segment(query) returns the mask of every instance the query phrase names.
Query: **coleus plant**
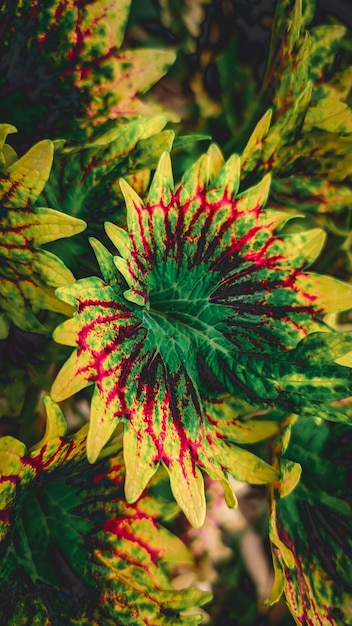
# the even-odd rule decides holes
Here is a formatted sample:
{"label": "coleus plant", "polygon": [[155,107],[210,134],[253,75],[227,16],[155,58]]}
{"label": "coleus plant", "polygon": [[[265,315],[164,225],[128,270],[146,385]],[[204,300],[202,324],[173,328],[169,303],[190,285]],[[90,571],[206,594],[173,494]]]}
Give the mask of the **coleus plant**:
{"label": "coleus plant", "polygon": [[[320,100],[346,93],[343,77],[325,81],[342,29],[319,31],[332,49],[328,54],[314,34],[311,49],[306,28],[313,15],[312,2],[278,2],[263,94],[264,114],[241,155],[230,154],[226,161],[215,143],[174,183],[171,161],[181,158],[165,115],[156,115],[152,102],[142,104],[135,94],[148,88],[174,59],[174,52],[160,50],[154,75],[149,62],[156,50],[130,53],[121,48],[130,2],[106,0],[28,3],[24,0],[0,7],[7,26],[2,36],[2,91],[1,164],[0,263],[3,354],[8,354],[15,330],[29,334],[47,365],[45,375],[31,357],[29,383],[35,401],[21,398],[21,419],[28,427],[18,427],[16,402],[10,402],[23,373],[13,361],[4,382],[0,394],[5,397],[0,443],[1,613],[4,624],[170,625],[200,623],[199,607],[210,597],[196,589],[177,590],[171,585],[175,562],[191,560],[185,546],[164,525],[176,528],[180,508],[194,527],[202,526],[206,513],[205,473],[222,484],[229,507],[237,506],[232,479],[268,486],[270,539],[276,578],[268,603],[275,602],[283,592],[297,624],[351,624],[349,555],[351,550],[349,475],[346,465],[350,448],[352,332],[337,332],[326,323],[325,316],[352,309],[352,286],[316,270],[327,236],[315,223],[292,220],[291,202],[278,202],[279,175],[292,171],[281,161],[288,145],[289,160],[295,157],[296,142],[317,126],[340,146],[341,132],[349,134],[349,106],[339,107],[337,118],[322,128]],[[78,406],[82,397],[89,408],[89,422],[79,430],[66,407]],[[20,129],[20,158],[5,142],[15,120]],[[53,339],[44,348],[36,338],[54,329]],[[44,89],[48,95],[42,109],[33,108]],[[197,136],[178,138],[178,145],[193,145]],[[21,97],[29,91],[31,98],[22,116]],[[44,417],[39,400],[50,391]],[[28,58],[30,73],[23,72],[22,59]],[[75,234],[62,247],[55,240]],[[97,261],[89,253],[87,233]],[[43,438],[36,437],[47,421]]]}

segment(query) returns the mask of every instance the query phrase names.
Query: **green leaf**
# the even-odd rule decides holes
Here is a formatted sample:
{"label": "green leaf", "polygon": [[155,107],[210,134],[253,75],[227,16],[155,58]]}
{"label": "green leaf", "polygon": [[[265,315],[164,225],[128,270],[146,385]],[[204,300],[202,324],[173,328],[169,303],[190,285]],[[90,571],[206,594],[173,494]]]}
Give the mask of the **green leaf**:
{"label": "green leaf", "polygon": [[[96,246],[104,280],[92,276],[59,290],[58,296],[76,308],[74,318],[56,329],[54,339],[76,348],[56,378],[51,391],[52,397],[58,402],[94,383],[90,428],[87,443],[88,458],[93,463],[121,419],[125,423],[124,446],[127,469],[126,498],[135,502],[162,461],[168,470],[175,498],[196,527],[202,524],[205,512],[203,480],[198,466],[225,484],[227,471],[250,482],[260,475],[259,483],[274,479],[273,471],[236,447],[236,426],[231,424],[224,440],[219,423],[208,415],[205,403],[226,393],[242,397],[254,405],[278,405],[291,412],[303,407],[324,412],[324,404],[348,395],[347,368],[328,362],[314,373],[309,361],[312,352],[335,345],[335,336],[315,317],[329,310],[350,308],[352,304],[351,287],[333,279],[306,272],[304,268],[316,258],[325,236],[315,229],[304,233],[279,236],[275,227],[287,217],[279,212],[264,209],[270,182],[268,176],[258,185],[237,196],[239,157],[232,157],[225,164],[218,148],[212,146],[184,175],[181,185],[174,187],[169,155],[165,153],[160,161],[145,204],[123,180],[120,184],[126,200],[128,233],[112,224],[106,224],[106,231],[122,256],[114,256],[115,278],[107,250]],[[314,330],[322,341],[305,343],[293,350],[300,340]],[[351,340],[347,336],[339,347],[341,356],[349,352]],[[331,393],[326,390],[326,376],[332,376]]]}
{"label": "green leaf", "polygon": [[10,530],[16,501],[23,490],[27,489],[28,485],[39,479],[42,472],[52,473],[64,461],[78,461],[84,457],[85,439],[80,435],[69,440],[62,439],[66,433],[66,422],[59,408],[46,398],[47,416],[46,430],[41,441],[31,449],[31,453],[27,454],[26,447],[21,441],[9,436],[0,438],[0,444],[1,458],[0,462],[1,474],[0,490],[1,498],[0,536],[1,542]]}
{"label": "green leaf", "polygon": [[[274,561],[276,569],[276,587],[272,596],[272,600],[283,591],[288,605],[297,623],[302,624],[343,626],[350,623],[352,616],[350,599],[352,590],[351,562],[352,552],[351,529],[351,516],[352,504],[350,455],[352,431],[350,427],[339,424],[322,422],[318,425],[312,421],[301,418],[292,426],[292,434],[285,456],[291,461],[281,460],[282,482],[273,491],[272,510],[270,522]],[[297,481],[297,466],[302,468],[301,480]],[[291,477],[290,489],[281,488]]]}
{"label": "green leaf", "polygon": [[333,97],[329,97],[327,98],[323,98],[315,103],[313,103],[307,112],[304,123],[304,130],[309,133],[312,129],[317,128],[340,134],[352,134],[352,112],[349,106]]}
{"label": "green leaf", "polygon": [[[352,196],[352,190],[350,185],[335,183],[324,178],[316,178],[309,176],[304,175],[296,177],[289,178],[274,181],[272,187],[274,191],[273,193],[279,202],[288,207],[292,207],[296,211],[299,205],[299,211],[309,214],[331,214],[335,215],[340,213],[351,206]],[[328,161],[326,165],[328,168]]]}
{"label": "green leaf", "polygon": [[0,439],[1,494],[0,501],[1,540],[0,553],[2,561],[0,607],[4,625],[13,625],[14,616],[19,620],[25,619],[28,610],[36,624],[100,624],[118,621],[120,625],[197,624],[201,618],[196,615],[185,617],[182,613],[209,600],[211,596],[194,588],[178,591],[172,588],[168,572],[173,563],[191,562],[190,555],[181,541],[159,524],[164,505],[155,493],[153,498],[146,492],[136,505],[126,504],[123,494],[124,470],[120,443],[115,444],[109,452],[114,452],[114,460],[103,459],[92,468],[85,460],[85,428],[72,437],[65,436],[65,420],[59,408],[46,398],[48,417],[46,432],[41,442],[29,450],[13,437]]}
{"label": "green leaf", "polygon": [[[348,182],[350,171],[349,155],[351,150],[352,140],[352,135],[341,136],[333,132],[328,132],[313,127],[309,133],[304,133],[298,140],[295,146],[298,154],[294,157],[292,149],[292,163],[301,159],[302,173],[299,177],[293,177],[292,188],[299,192],[299,181],[302,181],[302,186],[308,198],[309,190],[308,177],[312,180],[311,188],[313,199],[317,197],[316,203],[319,207],[319,200],[321,195],[329,196],[323,189],[330,187],[336,190],[347,189],[351,195],[351,188]],[[341,206],[332,199],[326,203],[326,209],[320,208],[321,212],[338,212]],[[290,179],[285,177],[284,183],[290,190]],[[279,178],[275,183],[280,184]],[[303,198],[305,193],[300,193]]]}
{"label": "green leaf", "polygon": [[150,170],[155,168],[162,153],[166,150],[170,150],[173,142],[174,134],[172,130],[163,130],[168,119],[163,115],[135,119],[103,134],[93,141],[87,142],[79,147],[57,145],[52,171],[40,201],[77,218],[83,218],[87,224],[87,232],[73,241],[70,246],[56,245],[54,250],[78,276],[89,275],[95,262],[88,240],[89,236],[103,230],[103,224],[106,219],[114,220],[121,224],[125,223],[125,208],[118,182],[119,177],[126,176],[141,193],[145,193],[150,177]]}
{"label": "green leaf", "polygon": [[[82,231],[85,227],[85,223],[55,210],[41,207],[34,208],[33,204],[43,189],[51,171],[53,148],[51,141],[42,141],[35,145],[23,156],[11,164],[0,176],[0,279],[0,306],[10,319],[22,330],[41,332],[47,332],[35,316],[42,308],[62,313],[70,314],[70,308],[61,304],[54,294],[55,288],[73,281],[73,275],[65,266],[62,261],[51,253],[40,249],[41,245]],[[4,133],[9,130],[5,124]]]}

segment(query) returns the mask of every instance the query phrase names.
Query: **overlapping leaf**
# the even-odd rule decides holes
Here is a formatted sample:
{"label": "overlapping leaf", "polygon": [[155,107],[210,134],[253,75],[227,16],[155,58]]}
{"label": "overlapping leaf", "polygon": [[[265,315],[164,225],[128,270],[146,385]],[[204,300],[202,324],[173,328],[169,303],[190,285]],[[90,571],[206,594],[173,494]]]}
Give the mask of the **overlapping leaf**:
{"label": "overlapping leaf", "polygon": [[153,105],[144,104],[136,95],[146,92],[165,73],[175,58],[174,52],[167,50],[147,49],[133,50],[121,49],[131,0],[69,0],[63,4],[60,0],[49,2],[35,2],[23,0],[15,4],[8,0],[1,5],[0,13],[3,23],[8,25],[2,37],[1,79],[0,83],[1,103],[0,110],[2,118],[15,124],[21,131],[24,140],[28,142],[34,137],[69,138],[77,142],[93,134],[95,126],[104,124],[110,120],[128,118],[140,114],[153,112]]}
{"label": "overlapping leaf", "polygon": [[281,461],[282,480],[273,490],[271,520],[271,537],[276,575],[276,581],[271,596],[272,603],[284,592],[286,600],[297,624],[316,626],[328,624],[339,626],[350,624],[352,617],[351,597],[352,589],[351,559],[352,555],[351,510],[352,504],[351,481],[351,463],[352,429],[341,424],[323,422],[318,425],[313,422],[300,418],[292,428],[292,437],[286,450],[290,433],[284,433],[285,442],[279,440],[276,452],[285,456]]}
{"label": "overlapping leaf", "polygon": [[107,232],[121,255],[113,258],[98,241],[93,241],[103,278],[84,279],[59,291],[59,296],[77,308],[74,317],[56,329],[55,339],[76,348],[58,375],[51,392],[55,400],[64,399],[95,382],[87,449],[89,460],[94,461],[122,417],[125,423],[124,447],[127,469],[126,494],[129,501],[136,501],[161,461],[167,467],[175,497],[194,525],[201,526],[205,510],[203,480],[198,466],[225,483],[227,470],[248,481],[263,482],[273,480],[273,471],[254,460],[241,462],[241,453],[231,444],[238,438],[234,414],[224,434],[218,417],[204,401],[225,392],[243,397],[254,404],[280,405],[285,409],[319,410],[325,416],[325,405],[347,395],[351,385],[349,368],[336,365],[334,360],[350,350],[351,336],[328,333],[314,315],[346,308],[352,305],[351,287],[330,278],[308,273],[304,269],[319,253],[324,237],[317,229],[298,235],[279,236],[274,231],[285,217],[282,213],[263,209],[269,188],[268,178],[244,194],[236,196],[239,177],[239,157],[232,157],[225,164],[218,149],[213,146],[186,174],[182,183],[174,190],[169,156],[165,154],[161,159],[145,205],[125,182],[120,183],[126,199],[128,232],[108,223]]}
{"label": "overlapping leaf", "polygon": [[60,259],[49,252],[39,249],[42,244],[79,233],[85,228],[85,223],[81,220],[65,215],[56,210],[33,206],[44,187],[51,170],[53,154],[53,144],[48,140],[44,140],[31,148],[25,155],[18,159],[15,154],[5,143],[7,134],[15,131],[15,127],[5,124],[0,127],[1,136],[0,211],[0,259],[0,306],[10,320],[23,330],[43,332],[43,327],[36,316],[41,309],[45,309],[70,314],[70,308],[61,304],[54,294],[55,288],[73,281],[73,276]]}
{"label": "overlapping leaf", "polygon": [[85,428],[73,437],[65,437],[66,424],[60,409],[47,399],[48,423],[44,439],[29,451],[16,439],[9,437],[0,439],[1,489],[0,512],[1,534],[0,546],[2,566],[0,604],[3,623],[7,626],[30,615],[33,624],[108,624],[117,622],[122,625],[199,624],[200,616],[181,617],[181,613],[209,599],[209,595],[194,589],[175,591],[171,586],[165,563],[189,561],[190,557],[182,542],[159,524],[157,518],[163,515],[170,518],[170,505],[147,495],[136,505],[127,505],[123,496],[124,467],[118,443],[114,448],[114,462],[106,460],[88,468],[85,458]]}
{"label": "overlapping leaf", "polygon": [[143,117],[111,130],[93,141],[76,148],[62,146],[58,143],[50,176],[39,202],[46,202],[49,206],[76,217],[83,218],[87,223],[88,231],[84,237],[77,238],[69,248],[60,246],[60,255],[70,267],[74,267],[78,257],[81,261],[76,271],[80,273],[83,264],[88,265],[91,255],[91,250],[87,240],[88,235],[96,234],[98,230],[103,228],[103,223],[107,218],[112,219],[125,224],[125,210],[122,196],[117,181],[120,176],[130,176],[136,186],[140,185],[140,192],[144,191],[149,182],[150,170],[154,169],[163,151],[171,149],[174,135],[173,131],[163,129],[167,121],[167,117],[161,116]]}
{"label": "overlapping leaf", "polygon": [[270,53],[262,90],[262,106],[272,106],[272,112],[267,112],[257,125],[242,156],[243,177],[254,171],[260,176],[269,171],[273,173],[271,200],[275,205],[292,208],[298,212],[342,214],[342,221],[351,204],[352,196],[350,161],[349,157],[352,137],[352,111],[346,102],[350,89],[349,69],[337,66],[334,62],[346,30],[343,26],[320,26],[306,30],[307,13],[312,14],[315,3],[303,3],[303,13],[301,0],[277,3]]}
{"label": "overlapping leaf", "polygon": [[66,432],[66,422],[59,408],[47,400],[47,408],[48,418],[45,433],[42,440],[28,452],[25,445],[17,439],[9,436],[0,438],[1,454],[1,470],[0,475],[1,495],[0,540],[4,540],[11,527],[11,523],[15,516],[17,504],[23,492],[27,490],[32,483],[40,481],[42,473],[52,473],[64,463],[75,462],[84,459],[85,439],[81,434],[66,440],[63,438]]}

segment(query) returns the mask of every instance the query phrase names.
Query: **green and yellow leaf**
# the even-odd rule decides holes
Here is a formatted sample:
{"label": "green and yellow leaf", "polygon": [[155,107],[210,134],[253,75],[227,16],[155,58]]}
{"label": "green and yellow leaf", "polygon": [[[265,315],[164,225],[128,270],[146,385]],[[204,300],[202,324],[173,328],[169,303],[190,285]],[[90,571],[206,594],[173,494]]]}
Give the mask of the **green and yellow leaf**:
{"label": "green and yellow leaf", "polygon": [[[129,501],[136,501],[161,462],[167,468],[176,499],[193,524],[200,527],[205,515],[204,487],[199,468],[225,483],[227,471],[248,482],[269,482],[276,477],[271,468],[236,446],[236,414],[229,421],[226,436],[222,435],[223,420],[213,416],[206,403],[227,394],[243,398],[255,405],[279,406],[286,410],[319,411],[323,417],[330,402],[349,395],[350,369],[336,364],[335,360],[350,351],[352,339],[347,333],[339,338],[319,321],[319,316],[331,309],[345,309],[352,306],[352,290],[349,285],[308,272],[304,269],[314,260],[323,245],[324,235],[316,229],[303,233],[279,235],[276,228],[286,218],[285,214],[264,208],[270,185],[269,177],[243,194],[237,195],[239,157],[232,157],[225,164],[217,147],[213,146],[186,173],[180,185],[174,187],[169,155],[165,153],[160,161],[145,204],[123,180],[120,185],[126,199],[128,232],[112,224],[106,224],[106,231],[121,255],[114,257],[115,271],[108,251],[100,244],[94,243],[103,276],[83,279],[58,291],[59,297],[76,309],[74,320],[57,327],[54,338],[76,347],[54,382],[51,393],[54,400],[59,401],[94,383],[90,428],[87,441],[88,459],[93,463],[121,420],[125,426],[126,495]],[[336,419],[348,419],[338,412]]]}
{"label": "green and yellow leaf", "polygon": [[[112,219],[122,224],[125,222],[125,209],[122,195],[117,181],[122,176],[128,176],[142,193],[147,188],[150,176],[150,170],[155,168],[162,153],[166,150],[171,150],[174,134],[172,130],[163,130],[167,120],[164,115],[139,118],[110,130],[95,140],[74,148],[57,143],[54,160],[49,179],[39,201],[76,218],[84,219],[87,224],[87,231],[82,237],[76,238],[70,247],[61,246],[60,253],[68,265],[75,268],[79,258],[79,265],[76,271],[82,272],[82,266],[88,266],[93,256],[87,239],[89,235],[95,235],[106,219]],[[88,274],[91,270],[85,269]]]}
{"label": "green and yellow leaf", "polygon": [[[298,214],[306,213],[331,214],[338,223],[344,224],[351,205],[352,191],[350,180],[351,173],[349,156],[352,133],[352,117],[349,99],[351,84],[350,68],[337,61],[346,30],[343,26],[317,26],[308,31],[307,26],[314,12],[315,2],[296,0],[285,0],[276,5],[271,44],[262,90],[261,99],[263,110],[269,109],[257,124],[242,155],[242,183],[246,186],[255,173],[258,180],[268,171],[274,176],[269,199],[272,205],[293,210]],[[329,226],[326,220],[319,223]]]}
{"label": "green and yellow leaf", "polygon": [[[59,301],[54,294],[55,288],[73,282],[74,277],[61,260],[51,253],[40,249],[40,245],[81,232],[85,227],[85,223],[81,220],[66,215],[56,210],[41,207],[35,208],[34,203],[42,192],[50,174],[53,155],[53,146],[51,141],[45,140],[35,145],[22,158],[14,160],[7,168],[3,149],[3,170],[0,176],[0,306],[10,320],[23,330],[39,332],[46,332],[36,315],[43,309],[70,314],[71,309]],[[8,125],[4,125],[3,132],[5,136],[9,129]]]}
{"label": "green and yellow leaf", "polygon": [[44,9],[41,3],[22,0],[14,4],[9,0],[1,4],[0,14],[3,25],[0,91],[1,97],[0,116],[20,129],[23,140],[29,142],[35,137],[67,138],[77,143],[94,135],[97,127],[108,126],[115,119],[120,123],[142,113],[149,115],[155,112],[156,105],[144,103],[139,97],[163,76],[175,59],[175,51],[163,49],[151,49],[129,50],[122,46],[131,0],[69,0],[63,4],[60,0],[55,0],[46,4]]}
{"label": "green and yellow leaf", "polygon": [[187,617],[181,614],[209,600],[211,596],[194,588],[176,591],[172,587],[168,573],[173,563],[191,562],[190,555],[181,541],[160,525],[159,519],[164,507],[156,495],[145,494],[136,505],[127,504],[123,496],[124,467],[119,442],[109,450],[114,453],[114,460],[105,459],[93,466],[88,465],[85,456],[86,427],[71,437],[66,436],[66,422],[58,406],[46,399],[48,418],[46,431],[41,441],[29,450],[12,436],[0,439],[1,494],[0,503],[1,536],[0,540],[1,570],[0,609],[4,626],[22,623],[30,616],[32,624],[108,624],[117,622],[122,625],[159,626],[177,623],[188,625],[199,624],[200,614]]}
{"label": "green and yellow leaf", "polygon": [[275,602],[283,593],[297,625],[342,626],[351,622],[352,616],[351,596],[352,590],[351,561],[352,553],[351,530],[351,512],[352,508],[350,459],[352,430],[349,426],[333,423],[323,422],[318,425],[313,421],[300,418],[292,427],[291,439],[286,435],[286,450],[281,450],[282,442],[278,439],[275,453],[287,457],[277,461],[277,468],[281,470],[281,479],[272,489],[270,532],[276,577],[269,603]]}

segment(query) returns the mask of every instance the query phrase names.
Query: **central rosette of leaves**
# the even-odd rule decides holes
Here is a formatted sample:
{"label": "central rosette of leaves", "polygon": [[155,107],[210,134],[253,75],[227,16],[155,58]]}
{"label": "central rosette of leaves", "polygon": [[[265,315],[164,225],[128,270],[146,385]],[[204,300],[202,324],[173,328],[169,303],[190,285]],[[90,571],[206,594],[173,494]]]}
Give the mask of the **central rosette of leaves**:
{"label": "central rosette of leaves", "polygon": [[[124,422],[124,452],[126,467],[126,498],[132,502],[138,498],[161,461],[169,471],[173,494],[193,524],[200,526],[204,518],[205,506],[203,479],[199,467],[224,484],[229,504],[235,504],[235,500],[227,481],[227,471],[239,479],[258,483],[274,480],[277,473],[262,460],[235,444],[252,443],[276,431],[272,423],[241,419],[228,396],[241,397],[257,406],[276,405],[295,412],[308,405],[317,413],[317,406],[336,398],[336,388],[341,396],[345,383],[345,368],[334,363],[335,359],[350,349],[340,342],[333,355],[326,345],[332,333],[326,333],[314,314],[352,306],[351,288],[330,278],[306,273],[303,268],[314,259],[322,247],[324,236],[318,229],[293,235],[276,235],[276,227],[288,217],[281,212],[264,209],[270,182],[268,176],[258,185],[237,196],[240,158],[233,156],[225,164],[216,146],[212,146],[185,175],[179,186],[174,187],[169,156],[166,152],[160,161],[145,204],[125,182],[120,181],[127,208],[127,231],[108,223],[105,230],[121,255],[113,257],[99,241],[92,240],[103,278],[91,277],[59,290],[58,296],[76,307],[75,317],[57,328],[55,339],[76,347],[52,387],[52,397],[58,401],[95,382],[87,447],[88,457],[93,463],[122,418]],[[314,346],[322,346],[325,356],[320,364],[310,362],[312,344],[297,343],[311,332]],[[333,374],[338,383],[327,394],[326,378]]]}

